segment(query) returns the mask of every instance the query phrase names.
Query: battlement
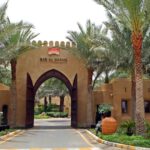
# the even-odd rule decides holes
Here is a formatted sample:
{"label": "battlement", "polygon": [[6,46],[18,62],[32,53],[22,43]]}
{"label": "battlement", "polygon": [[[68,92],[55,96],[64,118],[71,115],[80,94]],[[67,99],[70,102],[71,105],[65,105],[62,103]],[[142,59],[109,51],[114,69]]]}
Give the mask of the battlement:
{"label": "battlement", "polygon": [[32,41],[32,44],[39,47],[55,47],[68,48],[72,48],[76,47],[76,45],[70,42],[68,42],[60,41],[62,42],[58,41],[44,41],[38,40],[40,41]]}

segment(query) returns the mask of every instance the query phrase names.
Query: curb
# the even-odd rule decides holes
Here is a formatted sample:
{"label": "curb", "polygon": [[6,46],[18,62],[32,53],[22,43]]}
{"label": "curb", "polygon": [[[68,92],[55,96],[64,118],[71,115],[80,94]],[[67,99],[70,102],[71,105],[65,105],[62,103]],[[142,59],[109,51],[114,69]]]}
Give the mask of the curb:
{"label": "curb", "polygon": [[109,146],[111,146],[124,149],[131,150],[150,150],[150,148],[146,148],[133,146],[129,145],[121,144],[112,142],[106,141],[102,139],[98,138],[98,137],[88,130],[86,130],[87,133],[95,139],[98,143],[105,144]]}
{"label": "curb", "polygon": [[2,136],[0,136],[0,140],[7,140],[7,139],[16,135],[20,133],[21,133],[22,130],[17,130],[15,131],[14,131]]}

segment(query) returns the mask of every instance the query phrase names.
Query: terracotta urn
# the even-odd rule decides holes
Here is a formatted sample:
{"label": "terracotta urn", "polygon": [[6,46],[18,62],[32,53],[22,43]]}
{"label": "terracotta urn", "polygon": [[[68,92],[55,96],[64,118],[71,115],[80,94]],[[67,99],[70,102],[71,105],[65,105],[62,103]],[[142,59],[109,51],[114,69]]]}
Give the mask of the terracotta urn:
{"label": "terracotta urn", "polygon": [[107,117],[103,119],[102,120],[102,133],[105,134],[112,134],[116,132],[117,128],[117,121],[112,117]]}

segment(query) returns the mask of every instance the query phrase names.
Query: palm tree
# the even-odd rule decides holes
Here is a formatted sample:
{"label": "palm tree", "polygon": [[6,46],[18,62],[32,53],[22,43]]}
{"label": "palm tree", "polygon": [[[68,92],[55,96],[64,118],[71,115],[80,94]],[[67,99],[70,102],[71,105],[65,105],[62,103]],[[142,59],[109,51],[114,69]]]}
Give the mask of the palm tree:
{"label": "palm tree", "polygon": [[[135,109],[135,84],[133,64],[133,51],[131,51],[132,47],[131,40],[131,32],[129,29],[128,30],[124,24],[120,24],[117,19],[115,19],[108,11],[108,21],[104,23],[111,33],[111,37],[113,40],[113,42],[112,42],[114,46],[109,48],[111,48],[114,52],[118,58],[117,61],[118,65],[117,66],[117,71],[118,69],[120,70],[119,72],[122,70],[127,74],[131,76],[132,86],[132,91],[131,89],[132,97],[132,106],[133,110],[132,114],[132,118],[135,119],[135,115],[134,117],[135,112],[134,107]],[[149,64],[150,50],[149,52],[150,37],[149,30],[149,26],[148,23],[146,27],[145,25],[145,29],[143,33],[143,45],[142,58],[144,73],[145,75]],[[115,48],[115,52],[114,50]]]}
{"label": "palm tree", "polygon": [[68,32],[69,36],[67,36],[67,39],[72,42],[72,43],[76,45],[76,48],[70,50],[75,54],[84,61],[87,65],[89,77],[88,83],[89,81],[89,85],[93,84],[92,83],[93,68],[93,60],[97,59],[96,58],[95,52],[92,50],[93,46],[92,40],[100,31],[101,33],[101,27],[96,27],[96,25],[90,22],[92,21],[88,20],[86,24],[85,30],[80,23],[77,24],[79,29],[79,32],[74,31],[70,31]]}
{"label": "palm tree", "polygon": [[98,3],[104,6],[107,10],[111,12],[119,22],[125,25],[131,32],[131,40],[133,49],[134,63],[134,70],[135,84],[135,88],[136,108],[136,112],[135,116],[136,126],[136,133],[142,136],[145,132],[144,121],[145,116],[144,111],[143,89],[142,70],[141,50],[142,50],[143,35],[145,28],[149,22],[150,20],[150,1],[146,0],[136,0],[132,1],[128,0],[117,0],[119,1],[113,0],[94,0]]}
{"label": "palm tree", "polygon": [[[6,15],[7,3],[0,8],[1,11],[0,16],[2,20],[2,22],[0,25],[0,40],[2,47],[1,45],[0,51],[1,55],[0,56],[1,64],[9,65],[10,63],[11,69],[12,84],[11,87],[11,97],[14,109],[13,107],[13,110],[17,109],[16,108],[16,69],[17,59],[19,56],[19,55],[28,50],[32,48],[34,46],[31,44],[31,40],[37,36],[39,34],[34,34],[32,31],[33,25],[21,21],[18,23],[11,23],[8,17],[6,17]],[[13,120],[15,122],[11,123],[15,126],[16,111],[12,111],[14,112],[12,121]]]}
{"label": "palm tree", "polygon": [[8,86],[12,85],[11,84],[11,72],[8,68],[1,66],[0,67],[0,83],[2,83]]}
{"label": "palm tree", "polygon": [[3,50],[3,55],[2,55],[5,59],[4,61],[10,62],[11,66],[12,76],[12,80],[15,80],[16,76],[16,71],[15,73],[16,68],[17,58],[23,53],[29,50],[34,47],[31,42],[38,34],[34,34],[32,31],[33,25],[25,23],[23,23],[22,21],[16,24],[13,24],[9,22],[7,22],[6,27],[7,29],[7,26],[14,26],[14,32],[10,35],[9,33],[7,36],[8,38],[3,40],[5,47]]}
{"label": "palm tree", "polygon": [[[89,77],[88,82],[90,86],[92,85],[92,89],[94,88],[96,81],[100,75],[104,72],[106,75],[106,82],[108,82],[108,73],[111,69],[110,65],[108,68],[108,58],[109,57],[108,54],[109,53],[105,54],[107,53],[102,50],[100,55],[99,53],[100,53],[99,51],[100,47],[99,47],[95,49],[96,45],[97,46],[94,41],[94,39],[103,38],[101,37],[106,37],[107,32],[106,27],[104,30],[102,26],[97,26],[89,20],[88,20],[86,24],[85,30],[79,22],[78,24],[79,32],[73,31],[69,31],[69,36],[67,36],[67,40],[68,39],[76,45],[76,48],[70,50],[74,53],[79,57],[85,61],[87,65]],[[94,79],[92,84],[92,80],[93,73],[94,71]],[[107,57],[106,59],[106,54],[107,56]],[[107,67],[106,65],[107,62]],[[111,65],[112,67],[112,64]]]}

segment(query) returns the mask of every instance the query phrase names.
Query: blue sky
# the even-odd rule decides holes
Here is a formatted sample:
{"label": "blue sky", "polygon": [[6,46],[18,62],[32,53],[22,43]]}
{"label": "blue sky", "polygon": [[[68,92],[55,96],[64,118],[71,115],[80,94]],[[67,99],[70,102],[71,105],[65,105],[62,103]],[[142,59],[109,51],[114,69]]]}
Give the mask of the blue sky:
{"label": "blue sky", "polygon": [[[93,22],[99,25],[105,20],[106,20],[105,10],[99,5],[94,2],[94,0],[9,0],[7,14],[12,22],[16,22],[21,20],[32,23],[35,27],[35,32],[41,34],[35,39],[40,40],[49,40],[47,41],[53,40],[57,40],[59,41],[66,40],[67,32],[67,31],[72,30],[78,30],[77,26],[77,22],[81,23],[84,27],[86,23],[87,20],[89,19]],[[0,4],[7,1],[5,0],[0,0]]]}

